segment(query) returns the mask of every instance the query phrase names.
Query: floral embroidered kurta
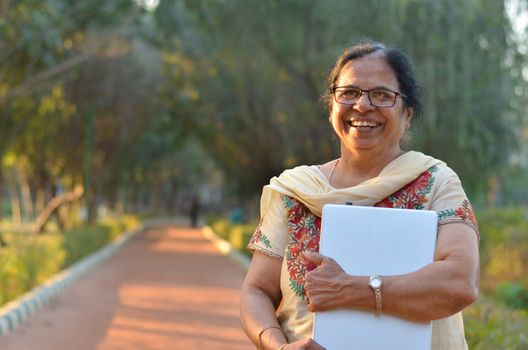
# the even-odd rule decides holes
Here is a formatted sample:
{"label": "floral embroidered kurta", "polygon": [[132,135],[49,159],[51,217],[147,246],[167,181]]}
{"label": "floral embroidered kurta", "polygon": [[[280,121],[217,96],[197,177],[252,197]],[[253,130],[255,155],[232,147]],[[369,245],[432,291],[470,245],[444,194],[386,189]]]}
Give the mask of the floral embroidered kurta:
{"label": "floral embroidered kurta", "polygon": [[[278,316],[279,321],[289,342],[312,336],[313,314],[307,311],[305,298],[304,283],[305,273],[312,268],[301,261],[301,253],[306,250],[318,251],[321,226],[321,218],[313,214],[305,205],[295,198],[280,194],[274,201],[266,213],[261,213],[261,220],[248,246],[249,249],[263,253],[282,261],[281,276],[282,306]],[[469,202],[455,173],[447,165],[430,167],[413,181],[375,205],[381,207],[426,210],[433,210],[437,212],[440,225],[456,222],[464,223],[472,227],[478,236],[478,228]],[[433,349],[466,349],[461,312],[445,319],[433,321]]]}

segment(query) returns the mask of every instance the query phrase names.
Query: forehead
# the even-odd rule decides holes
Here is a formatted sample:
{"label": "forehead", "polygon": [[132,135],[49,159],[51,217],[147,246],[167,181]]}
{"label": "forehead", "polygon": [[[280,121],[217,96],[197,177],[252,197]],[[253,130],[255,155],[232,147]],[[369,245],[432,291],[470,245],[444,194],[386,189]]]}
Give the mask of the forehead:
{"label": "forehead", "polygon": [[355,85],[361,88],[372,88],[381,86],[393,89],[398,89],[398,83],[394,72],[383,57],[379,54],[371,54],[349,62],[342,68],[336,86]]}

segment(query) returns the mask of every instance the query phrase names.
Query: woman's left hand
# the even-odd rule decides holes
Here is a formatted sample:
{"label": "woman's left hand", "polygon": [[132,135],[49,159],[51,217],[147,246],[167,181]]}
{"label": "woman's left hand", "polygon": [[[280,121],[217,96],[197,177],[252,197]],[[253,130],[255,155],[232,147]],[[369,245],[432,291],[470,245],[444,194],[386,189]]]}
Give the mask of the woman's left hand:
{"label": "woman's left hand", "polygon": [[345,301],[344,298],[343,290],[347,285],[347,281],[349,276],[334,259],[315,252],[304,252],[302,259],[308,265],[316,266],[310,271],[306,273],[305,280],[305,288],[308,304],[308,310],[312,312],[333,309],[344,306]]}

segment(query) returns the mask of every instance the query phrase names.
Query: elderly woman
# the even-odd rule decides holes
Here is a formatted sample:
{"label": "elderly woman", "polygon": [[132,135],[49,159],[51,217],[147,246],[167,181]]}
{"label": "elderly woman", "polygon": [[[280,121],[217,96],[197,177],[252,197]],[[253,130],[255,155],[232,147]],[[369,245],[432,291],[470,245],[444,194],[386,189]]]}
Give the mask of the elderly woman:
{"label": "elderly woman", "polygon": [[[261,202],[261,220],[249,244],[254,254],[241,294],[241,319],[245,331],[259,349],[325,349],[310,338],[313,324],[313,312],[342,308],[357,309],[383,313],[414,321],[433,321],[432,349],[466,349],[461,310],[475,301],[478,293],[479,266],[477,225],[470,205],[457,176],[444,162],[418,152],[401,150],[400,143],[413,118],[419,109],[418,90],[411,63],[401,51],[375,42],[365,42],[350,48],[339,57],[327,80],[329,120],[340,141],[340,157],[325,164],[313,166],[301,166],[287,170],[264,187]],[[433,210],[439,214],[438,231],[434,261],[418,271],[404,275],[380,276],[382,302],[376,302],[375,289],[368,276],[347,275],[334,260],[318,253],[322,205],[329,203],[340,204],[353,201],[354,205]]]}

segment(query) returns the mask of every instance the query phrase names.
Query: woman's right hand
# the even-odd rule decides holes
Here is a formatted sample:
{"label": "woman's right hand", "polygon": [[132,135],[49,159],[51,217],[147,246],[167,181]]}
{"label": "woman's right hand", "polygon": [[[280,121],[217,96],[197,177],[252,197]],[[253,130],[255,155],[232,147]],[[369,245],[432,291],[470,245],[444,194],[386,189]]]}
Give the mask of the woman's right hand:
{"label": "woman's right hand", "polygon": [[293,343],[291,343],[280,349],[283,350],[325,350],[327,349],[320,345],[312,339],[310,338],[305,338],[307,339],[302,339],[297,341]]}

